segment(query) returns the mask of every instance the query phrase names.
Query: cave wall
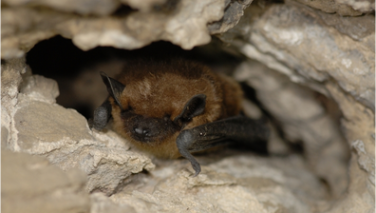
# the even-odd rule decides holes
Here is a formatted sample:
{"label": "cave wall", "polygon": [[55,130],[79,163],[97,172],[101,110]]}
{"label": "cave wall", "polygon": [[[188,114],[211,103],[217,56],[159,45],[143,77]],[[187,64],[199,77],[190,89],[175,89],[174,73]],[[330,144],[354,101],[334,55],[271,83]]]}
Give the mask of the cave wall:
{"label": "cave wall", "polygon": [[[1,76],[2,124],[1,132],[2,146],[2,211],[7,212],[25,212],[25,208],[41,212],[185,212],[374,212],[375,204],[375,151],[374,117],[375,97],[375,32],[374,1],[347,1],[339,0],[323,1],[288,0],[284,2],[212,0],[196,1],[170,1],[160,0],[136,1],[129,0],[85,1],[17,1],[7,0],[2,2]],[[36,43],[57,35],[71,39],[76,46],[85,51],[98,46],[111,46],[130,50],[143,47],[155,41],[165,40],[187,49],[209,43],[213,37],[222,41],[222,48],[245,59],[234,71],[234,78],[253,87],[264,108],[280,125],[284,134],[283,138],[274,131],[270,143],[273,156],[265,157],[235,152],[218,157],[214,154],[197,158],[204,164],[202,174],[194,178],[189,164],[183,160],[166,161],[153,158],[135,150],[122,138],[110,130],[100,132],[90,129],[85,118],[74,110],[65,108],[55,103],[60,91],[55,81],[33,73],[25,62],[25,55]],[[283,146],[282,140],[304,144],[304,156],[292,153]],[[46,205],[49,201],[60,205]]]}

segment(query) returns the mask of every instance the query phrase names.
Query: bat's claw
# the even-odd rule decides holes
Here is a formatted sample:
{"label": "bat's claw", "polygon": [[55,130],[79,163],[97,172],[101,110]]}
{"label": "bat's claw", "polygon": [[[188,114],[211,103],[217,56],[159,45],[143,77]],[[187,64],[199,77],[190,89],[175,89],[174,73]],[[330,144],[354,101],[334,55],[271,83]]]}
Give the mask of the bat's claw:
{"label": "bat's claw", "polygon": [[198,176],[198,175],[201,171],[201,167],[199,163],[196,161],[192,162],[191,160],[191,164],[195,172],[196,173],[192,176],[194,177]]}
{"label": "bat's claw", "polygon": [[177,147],[181,155],[187,159],[188,160],[189,160],[195,172],[194,176],[192,177],[196,177],[201,171],[201,168],[199,163],[197,161],[189,151],[189,147],[193,146],[191,145],[193,144],[191,143],[196,141],[192,139],[193,136],[191,132],[186,130],[185,130],[178,136],[177,141]]}

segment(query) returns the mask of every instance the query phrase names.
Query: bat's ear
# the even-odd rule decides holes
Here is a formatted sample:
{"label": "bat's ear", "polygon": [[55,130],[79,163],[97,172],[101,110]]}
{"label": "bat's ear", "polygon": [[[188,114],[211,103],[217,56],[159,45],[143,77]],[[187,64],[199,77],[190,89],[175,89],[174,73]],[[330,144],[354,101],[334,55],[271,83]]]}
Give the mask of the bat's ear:
{"label": "bat's ear", "polygon": [[121,107],[120,100],[120,96],[125,87],[123,84],[110,77],[109,77],[105,74],[106,73],[100,72],[102,79],[106,86],[109,93],[115,100],[117,104]]}
{"label": "bat's ear", "polygon": [[200,115],[204,112],[206,103],[206,95],[202,94],[198,94],[198,95],[193,96],[186,104],[183,109],[183,110],[174,120],[175,123],[178,123],[183,124],[188,122],[194,117]]}

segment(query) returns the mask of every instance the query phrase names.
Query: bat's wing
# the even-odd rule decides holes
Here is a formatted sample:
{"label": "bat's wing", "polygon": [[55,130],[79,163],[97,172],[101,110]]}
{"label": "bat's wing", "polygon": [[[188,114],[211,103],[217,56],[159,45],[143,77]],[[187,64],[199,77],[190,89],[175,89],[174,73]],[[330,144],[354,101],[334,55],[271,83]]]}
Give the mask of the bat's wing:
{"label": "bat's wing", "polygon": [[190,161],[195,172],[195,177],[200,173],[201,169],[200,165],[192,155],[191,152],[196,152],[220,145],[226,144],[232,141],[239,142],[250,142],[263,140],[266,141],[269,136],[269,130],[265,122],[259,120],[255,120],[242,116],[236,116],[195,127],[191,129],[183,130],[179,135],[176,142],[179,151],[181,155]]}

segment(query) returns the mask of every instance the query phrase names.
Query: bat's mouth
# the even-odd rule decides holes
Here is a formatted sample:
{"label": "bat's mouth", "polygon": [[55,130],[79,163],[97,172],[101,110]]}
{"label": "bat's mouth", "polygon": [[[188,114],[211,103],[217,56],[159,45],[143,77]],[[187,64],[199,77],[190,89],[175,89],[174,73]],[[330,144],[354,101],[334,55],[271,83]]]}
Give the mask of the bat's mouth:
{"label": "bat's mouth", "polygon": [[131,137],[135,140],[139,141],[140,142],[146,142],[146,143],[158,141],[163,139],[164,138],[157,135],[155,136],[146,136],[138,134],[133,131],[131,131]]}
{"label": "bat's mouth", "polygon": [[130,131],[131,135],[130,133],[131,138],[137,141],[144,143],[151,143],[165,140],[169,134],[164,134],[159,132],[155,134],[149,134],[147,135],[139,134],[133,130],[134,131]]}

